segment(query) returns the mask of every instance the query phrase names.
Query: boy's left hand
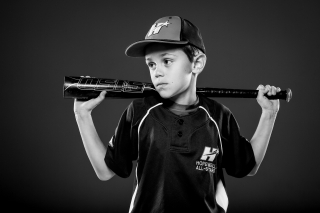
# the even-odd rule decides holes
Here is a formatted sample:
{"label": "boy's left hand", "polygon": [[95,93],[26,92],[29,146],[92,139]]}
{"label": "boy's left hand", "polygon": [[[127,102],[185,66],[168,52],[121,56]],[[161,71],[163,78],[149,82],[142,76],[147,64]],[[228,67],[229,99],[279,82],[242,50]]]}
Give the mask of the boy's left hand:
{"label": "boy's left hand", "polygon": [[276,94],[276,93],[281,91],[282,90],[278,87],[268,85],[264,86],[263,85],[259,85],[257,89],[259,92],[257,97],[257,101],[261,107],[263,111],[273,113],[271,114],[276,114],[279,110],[280,107],[279,100],[270,100],[266,97],[263,95],[268,94],[268,96],[271,96]]}

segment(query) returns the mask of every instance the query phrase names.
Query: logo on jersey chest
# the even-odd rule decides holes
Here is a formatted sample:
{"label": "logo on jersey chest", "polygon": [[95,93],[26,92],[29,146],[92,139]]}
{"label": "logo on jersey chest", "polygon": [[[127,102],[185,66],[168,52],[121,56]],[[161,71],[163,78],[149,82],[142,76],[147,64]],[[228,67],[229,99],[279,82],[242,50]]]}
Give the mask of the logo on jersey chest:
{"label": "logo on jersey chest", "polygon": [[202,155],[199,161],[196,161],[196,170],[209,172],[211,173],[215,173],[216,168],[216,164],[214,163],[213,163],[216,157],[219,153],[219,150],[211,147],[205,147]]}

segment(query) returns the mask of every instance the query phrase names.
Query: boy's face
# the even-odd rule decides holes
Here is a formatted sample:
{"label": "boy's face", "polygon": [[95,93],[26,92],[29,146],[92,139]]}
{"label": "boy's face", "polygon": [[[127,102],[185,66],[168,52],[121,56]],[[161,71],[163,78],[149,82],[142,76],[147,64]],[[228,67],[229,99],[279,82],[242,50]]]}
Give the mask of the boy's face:
{"label": "boy's face", "polygon": [[191,97],[192,90],[191,86],[192,72],[192,64],[189,60],[186,54],[179,48],[175,45],[154,43],[150,45],[146,48],[146,53],[145,55],[146,63],[149,68],[151,79],[153,84],[158,92],[162,98],[169,98],[177,102],[188,102],[187,99]]}

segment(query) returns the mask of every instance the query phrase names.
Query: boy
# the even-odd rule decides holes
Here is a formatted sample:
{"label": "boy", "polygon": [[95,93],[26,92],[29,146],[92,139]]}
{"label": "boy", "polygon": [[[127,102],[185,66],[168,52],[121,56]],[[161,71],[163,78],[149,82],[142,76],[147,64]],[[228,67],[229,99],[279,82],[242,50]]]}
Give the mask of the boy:
{"label": "boy", "polygon": [[223,167],[229,175],[236,177],[243,177],[247,175],[253,175],[257,172],[266,151],[279,107],[279,100],[268,100],[263,94],[274,95],[280,88],[260,85],[257,100],[262,109],[262,114],[256,131],[250,142],[240,135],[239,128],[233,115],[229,109],[215,101],[196,93],[196,79],[205,67],[206,59],[204,44],[198,28],[189,21],[177,16],[168,16],[157,20],[147,34],[145,40],[136,42],[127,48],[126,55],[133,57],[145,57],[152,81],[159,95],[134,100],[125,111],[121,117],[117,129],[106,148],[100,140],[93,123],[91,115],[92,110],[104,99],[105,91],[101,92],[100,97],[84,102],[75,101],[74,110],[78,126],[87,154],[98,177],[102,180],[108,180],[116,174],[121,177],[128,177],[132,169],[132,161],[137,160],[137,166],[135,170],[134,190],[129,212],[227,212],[228,200],[224,186]]}

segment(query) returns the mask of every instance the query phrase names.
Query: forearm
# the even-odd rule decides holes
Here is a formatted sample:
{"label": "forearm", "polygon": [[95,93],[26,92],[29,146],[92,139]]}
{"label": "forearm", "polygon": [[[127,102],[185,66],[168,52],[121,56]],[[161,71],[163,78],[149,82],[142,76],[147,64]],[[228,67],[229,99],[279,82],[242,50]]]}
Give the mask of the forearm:
{"label": "forearm", "polygon": [[76,119],[79,129],[80,133],[85,149],[85,150],[94,169],[99,179],[103,180],[107,180],[113,177],[114,173],[113,171],[109,169],[105,163],[104,158],[107,150],[106,148],[100,139],[97,132],[92,119],[91,113],[82,114],[82,115],[76,113],[75,115]]}
{"label": "forearm", "polygon": [[249,175],[254,175],[257,171],[259,167],[262,162],[266,152],[269,142],[273,128],[276,118],[277,113],[275,112],[267,111],[263,111],[260,118],[258,126],[250,142],[252,146],[255,157],[256,162],[256,166],[253,169]]}

